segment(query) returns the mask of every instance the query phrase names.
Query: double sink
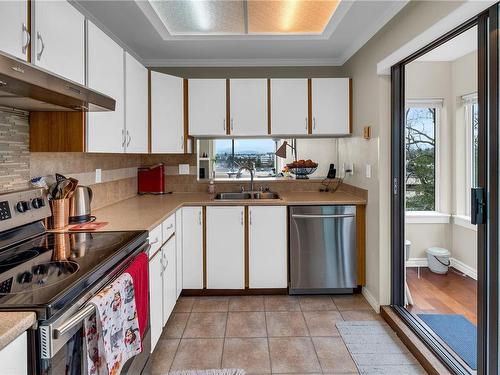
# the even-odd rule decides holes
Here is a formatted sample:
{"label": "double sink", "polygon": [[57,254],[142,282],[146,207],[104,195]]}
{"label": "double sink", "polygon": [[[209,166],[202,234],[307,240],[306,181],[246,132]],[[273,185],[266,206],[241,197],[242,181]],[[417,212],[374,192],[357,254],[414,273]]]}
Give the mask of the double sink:
{"label": "double sink", "polygon": [[268,191],[248,191],[246,192],[223,192],[216,194],[215,199],[218,200],[249,200],[256,199],[254,200],[271,199],[280,199],[279,193]]}

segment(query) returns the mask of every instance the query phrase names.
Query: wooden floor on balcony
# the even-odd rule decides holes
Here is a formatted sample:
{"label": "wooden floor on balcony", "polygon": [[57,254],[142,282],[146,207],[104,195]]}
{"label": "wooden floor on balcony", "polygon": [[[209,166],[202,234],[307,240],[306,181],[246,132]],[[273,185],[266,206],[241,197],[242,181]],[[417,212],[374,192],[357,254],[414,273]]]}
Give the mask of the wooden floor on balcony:
{"label": "wooden floor on balcony", "polygon": [[407,280],[413,299],[414,305],[407,307],[409,311],[416,313],[451,314],[460,314],[464,316],[472,323],[477,325],[477,282],[473,279],[452,268],[446,275],[441,275],[433,273],[426,267],[420,267],[420,278],[418,278],[417,267],[407,268]]}

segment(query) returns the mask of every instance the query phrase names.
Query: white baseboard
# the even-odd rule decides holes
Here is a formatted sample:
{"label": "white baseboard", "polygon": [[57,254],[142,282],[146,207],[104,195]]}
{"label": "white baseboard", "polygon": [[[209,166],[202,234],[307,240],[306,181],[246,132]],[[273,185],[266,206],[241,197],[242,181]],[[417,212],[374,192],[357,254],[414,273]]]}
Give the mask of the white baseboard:
{"label": "white baseboard", "polygon": [[454,258],[450,258],[451,266],[475,280],[477,280],[477,270],[476,270],[462,262]]}
{"label": "white baseboard", "polygon": [[409,258],[408,262],[407,260],[406,263],[406,267],[428,267],[428,263],[427,258]]}
{"label": "white baseboard", "polygon": [[[476,270],[455,258],[450,258],[450,262],[451,266],[461,272],[475,280],[477,280],[477,270]],[[428,263],[427,258],[410,258],[406,263],[406,267],[428,267]]]}
{"label": "white baseboard", "polygon": [[366,287],[363,287],[362,290],[362,294],[365,298],[367,301],[377,313],[380,313],[380,306],[376,299]]}

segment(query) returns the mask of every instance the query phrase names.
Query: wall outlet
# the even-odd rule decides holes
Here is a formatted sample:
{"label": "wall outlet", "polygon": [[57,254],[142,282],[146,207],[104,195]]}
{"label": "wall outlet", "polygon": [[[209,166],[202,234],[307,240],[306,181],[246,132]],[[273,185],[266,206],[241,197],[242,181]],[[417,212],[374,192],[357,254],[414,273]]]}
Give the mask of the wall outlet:
{"label": "wall outlet", "polygon": [[189,175],[190,171],[190,165],[188,164],[179,164],[179,175]]}
{"label": "wall outlet", "polygon": [[366,164],[366,178],[371,178],[371,164]]}
{"label": "wall outlet", "polygon": [[96,169],[95,174],[95,183],[101,183],[102,181],[102,169]]}
{"label": "wall outlet", "polygon": [[354,175],[354,164],[352,163],[343,163],[342,166],[342,174],[345,176],[350,175]]}

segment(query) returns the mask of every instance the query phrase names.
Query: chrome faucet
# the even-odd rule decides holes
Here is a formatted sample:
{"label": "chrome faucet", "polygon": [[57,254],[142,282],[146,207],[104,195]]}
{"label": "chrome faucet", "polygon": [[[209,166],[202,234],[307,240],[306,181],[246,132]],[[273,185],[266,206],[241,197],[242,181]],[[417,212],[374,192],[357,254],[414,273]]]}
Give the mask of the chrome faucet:
{"label": "chrome faucet", "polygon": [[254,191],[254,169],[253,167],[245,166],[241,166],[238,171],[237,174],[238,178],[242,177],[241,176],[241,172],[244,170],[247,170],[250,174],[251,179],[250,180],[250,191]]}

